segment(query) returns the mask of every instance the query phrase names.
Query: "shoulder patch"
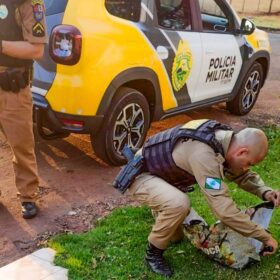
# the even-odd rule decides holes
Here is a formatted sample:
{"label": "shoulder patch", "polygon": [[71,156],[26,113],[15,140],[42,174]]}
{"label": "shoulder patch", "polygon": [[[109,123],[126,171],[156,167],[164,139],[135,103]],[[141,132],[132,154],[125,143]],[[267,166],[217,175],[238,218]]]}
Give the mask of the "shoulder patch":
{"label": "shoulder patch", "polygon": [[36,22],[34,26],[32,28],[32,33],[34,37],[44,37],[45,35],[45,29],[43,25],[39,22]]}
{"label": "shoulder patch", "polygon": [[43,18],[44,16],[44,12],[43,1],[41,0],[32,0],[32,5],[34,20],[35,18],[36,22],[40,22]]}
{"label": "shoulder patch", "polygon": [[217,178],[207,177],[205,181],[205,188],[208,189],[215,190],[219,190],[221,189],[221,185],[222,181],[220,178]]}
{"label": "shoulder patch", "polygon": [[44,1],[42,0],[32,0],[32,5],[39,4],[43,5]]}

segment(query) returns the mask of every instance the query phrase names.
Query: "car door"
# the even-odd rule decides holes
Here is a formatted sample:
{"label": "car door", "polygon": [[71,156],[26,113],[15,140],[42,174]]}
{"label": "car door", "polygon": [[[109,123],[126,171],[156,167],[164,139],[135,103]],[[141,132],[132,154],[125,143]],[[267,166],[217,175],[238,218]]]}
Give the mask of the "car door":
{"label": "car door", "polygon": [[223,0],[201,0],[197,1],[200,20],[201,20],[202,29],[200,33],[203,51],[201,63],[202,63],[202,68],[200,78],[196,90],[194,101],[199,101],[211,98],[220,97],[231,93],[239,75],[242,64],[242,59],[239,44],[235,34],[234,21],[234,16]]}
{"label": "car door", "polygon": [[170,82],[174,97],[176,99],[177,107],[185,106],[192,103],[195,95],[195,89],[198,81],[201,68],[200,62],[202,58],[202,46],[200,34],[195,31],[197,21],[194,18],[195,14],[193,12],[194,4],[196,0],[153,0],[153,25],[153,30],[146,31],[146,34],[156,50],[163,63],[167,73],[168,78]]}

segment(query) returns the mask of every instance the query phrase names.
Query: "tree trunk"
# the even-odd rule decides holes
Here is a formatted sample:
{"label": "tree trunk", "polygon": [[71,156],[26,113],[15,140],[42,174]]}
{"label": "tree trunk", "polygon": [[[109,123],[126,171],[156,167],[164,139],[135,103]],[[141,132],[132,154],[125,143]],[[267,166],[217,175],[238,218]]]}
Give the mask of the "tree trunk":
{"label": "tree trunk", "polygon": [[271,14],[272,10],[273,0],[271,0],[270,3],[269,12],[267,13]]}
{"label": "tree trunk", "polygon": [[246,0],[243,0],[243,3],[242,12],[244,12],[245,6],[245,4]]}

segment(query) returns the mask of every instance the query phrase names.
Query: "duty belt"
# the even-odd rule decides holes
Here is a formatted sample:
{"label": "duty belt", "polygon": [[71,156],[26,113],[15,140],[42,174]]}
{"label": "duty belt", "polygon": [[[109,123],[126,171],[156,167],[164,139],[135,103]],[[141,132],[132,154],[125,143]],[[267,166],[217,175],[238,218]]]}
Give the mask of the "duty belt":
{"label": "duty belt", "polygon": [[25,70],[12,68],[10,68],[1,73],[0,71],[0,88],[5,91],[16,93],[18,93],[20,90],[25,88],[30,82],[30,70],[26,69]]}

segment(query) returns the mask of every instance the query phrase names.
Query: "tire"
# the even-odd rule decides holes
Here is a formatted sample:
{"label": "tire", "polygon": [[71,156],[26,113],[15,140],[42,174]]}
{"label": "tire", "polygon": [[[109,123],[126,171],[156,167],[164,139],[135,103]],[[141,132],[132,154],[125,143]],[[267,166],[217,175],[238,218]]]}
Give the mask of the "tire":
{"label": "tire", "polygon": [[261,88],[263,84],[263,69],[260,63],[255,62],[249,70],[244,79],[238,93],[232,101],[227,102],[227,109],[232,113],[238,115],[244,115],[250,112],[254,105],[258,97]]}
{"label": "tire", "polygon": [[134,151],[138,150],[143,144],[150,125],[150,112],[148,103],[143,94],[136,90],[131,88],[121,87],[117,91],[105,116],[104,122],[100,131],[95,135],[91,135],[91,142],[95,154],[105,162],[111,165],[122,165],[126,163],[126,160],[121,152],[125,144],[128,144],[132,149]]}

